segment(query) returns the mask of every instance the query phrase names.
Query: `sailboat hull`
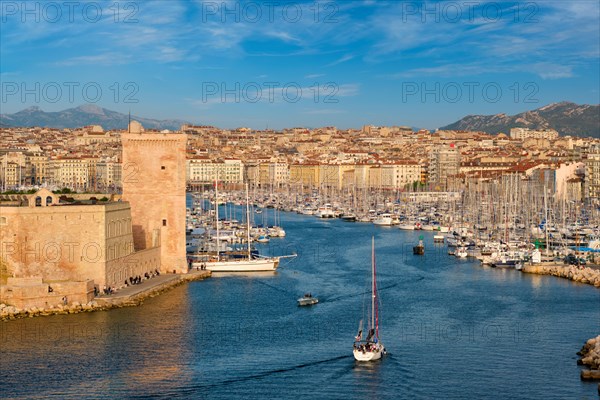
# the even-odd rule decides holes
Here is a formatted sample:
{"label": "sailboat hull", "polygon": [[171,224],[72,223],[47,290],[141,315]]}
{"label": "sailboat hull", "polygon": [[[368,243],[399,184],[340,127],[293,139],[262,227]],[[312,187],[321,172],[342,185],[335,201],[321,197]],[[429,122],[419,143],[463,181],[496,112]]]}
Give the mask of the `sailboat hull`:
{"label": "sailboat hull", "polygon": [[[272,271],[276,270],[279,264],[279,259],[275,258],[274,259],[268,258],[260,258],[262,259],[242,260],[236,260],[205,262],[205,269],[214,272],[243,272],[266,271]],[[202,263],[194,263],[193,267],[201,266]]]}
{"label": "sailboat hull", "polygon": [[353,353],[355,360],[365,362],[379,360],[384,352],[384,347],[380,343],[375,351],[364,351],[354,348]]}

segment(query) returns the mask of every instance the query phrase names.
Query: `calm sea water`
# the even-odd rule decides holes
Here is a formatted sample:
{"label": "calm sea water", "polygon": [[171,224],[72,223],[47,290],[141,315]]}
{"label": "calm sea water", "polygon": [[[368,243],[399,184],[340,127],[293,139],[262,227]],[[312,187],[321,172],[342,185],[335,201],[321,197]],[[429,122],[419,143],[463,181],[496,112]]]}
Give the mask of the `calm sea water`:
{"label": "calm sea water", "polygon": [[[404,232],[397,229],[281,213],[282,224],[289,235],[284,239],[274,239],[262,250],[276,254],[298,253],[297,259],[286,261],[278,273],[255,276],[223,276],[183,286],[145,302],[143,306],[102,312],[21,320],[0,324],[0,398],[209,398],[346,399],[361,398],[384,399],[479,398],[510,399],[597,399],[597,385],[580,381],[576,354],[585,340],[600,333],[600,290],[552,277],[529,275],[515,271],[480,267],[476,262],[458,260],[447,255],[445,246],[434,247],[431,233]],[[390,353],[378,363],[357,364],[352,357],[352,342],[368,299],[371,235],[376,237],[378,276],[381,300],[380,319],[381,338]],[[318,305],[308,308],[297,307],[296,299],[309,290],[321,300]],[[411,249],[422,233],[426,246],[426,256],[413,256]]]}

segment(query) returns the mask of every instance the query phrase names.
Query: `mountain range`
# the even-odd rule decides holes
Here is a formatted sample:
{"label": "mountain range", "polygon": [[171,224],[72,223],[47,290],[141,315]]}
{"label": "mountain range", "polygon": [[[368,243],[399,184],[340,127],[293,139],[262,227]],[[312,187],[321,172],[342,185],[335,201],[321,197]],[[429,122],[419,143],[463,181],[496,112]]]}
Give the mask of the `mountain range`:
{"label": "mountain range", "polygon": [[550,104],[540,108],[510,116],[505,114],[485,115],[469,115],[456,122],[439,129],[446,130],[457,130],[480,131],[492,134],[502,133],[509,134],[511,128],[520,127],[535,129],[549,128],[554,129],[564,136],[568,135],[575,136],[600,138],[600,105],[580,105],[570,102],[559,102]]}
{"label": "mountain range", "polygon": [[[525,127],[533,129],[551,128],[556,130],[562,135],[600,138],[600,105],[580,105],[569,102],[552,103],[537,109],[510,116],[506,114],[484,115],[469,115],[453,123],[440,128],[444,130],[457,130],[480,131],[495,134],[502,132],[508,135],[513,127]],[[35,126],[59,128],[75,128],[90,125],[100,125],[105,129],[127,129],[129,115],[96,106],[92,104],[86,104],[78,107],[56,112],[46,112],[35,106],[27,108],[12,114],[0,114],[0,126],[9,127],[28,127]],[[177,130],[183,125],[190,122],[175,119],[161,120],[146,118],[132,115],[131,119],[139,121],[145,128]]]}
{"label": "mountain range", "polygon": [[[7,127],[29,127],[76,128],[91,125],[100,125],[106,130],[127,129],[129,119],[129,115],[110,110],[91,104],[86,104],[78,107],[56,112],[46,112],[35,106],[30,107],[12,114],[0,114],[0,126]],[[131,119],[140,122],[145,128],[162,130],[166,129],[173,130],[179,130],[182,124],[185,124],[189,122],[174,119],[164,120],[151,119],[132,115]]]}

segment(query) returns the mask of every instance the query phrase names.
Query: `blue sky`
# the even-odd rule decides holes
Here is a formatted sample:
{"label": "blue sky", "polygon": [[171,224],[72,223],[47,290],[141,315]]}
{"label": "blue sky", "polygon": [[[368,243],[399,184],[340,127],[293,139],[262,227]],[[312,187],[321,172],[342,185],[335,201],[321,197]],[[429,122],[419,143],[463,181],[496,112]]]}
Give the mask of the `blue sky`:
{"label": "blue sky", "polygon": [[0,2],[0,79],[2,84],[1,113],[11,113],[35,105],[46,111],[56,111],[90,102],[109,109],[152,118],[175,118],[227,128],[241,127],[264,128],[336,126],[342,128],[376,125],[406,125],[431,129],[448,124],[468,114],[517,113],[562,100],[591,104],[600,103],[600,7],[598,1],[476,2],[340,1],[305,2],[201,1],[117,1],[99,2]]}

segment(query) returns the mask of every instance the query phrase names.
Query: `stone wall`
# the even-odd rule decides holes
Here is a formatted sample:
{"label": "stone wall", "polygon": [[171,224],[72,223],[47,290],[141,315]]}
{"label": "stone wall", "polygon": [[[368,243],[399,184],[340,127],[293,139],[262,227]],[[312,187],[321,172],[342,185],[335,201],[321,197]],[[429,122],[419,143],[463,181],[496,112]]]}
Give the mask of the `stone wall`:
{"label": "stone wall", "polygon": [[92,280],[77,282],[72,281],[50,282],[43,282],[41,276],[36,277],[22,278],[8,278],[7,284],[0,287],[0,303],[11,305],[22,309],[34,307],[43,308],[60,304],[77,302],[83,304],[91,301],[94,297],[94,285]]}
{"label": "stone wall", "polygon": [[9,276],[18,277],[41,276],[44,281],[79,281],[92,280],[98,285],[104,285],[106,277],[106,262],[133,254],[133,241],[131,225],[131,213],[129,204],[124,202],[90,205],[65,205],[45,207],[0,207],[0,212],[7,222],[0,227],[0,257],[6,266]]}
{"label": "stone wall", "polygon": [[160,259],[161,255],[159,247],[142,250],[120,258],[109,261],[106,265],[106,273],[105,282],[100,287],[101,289],[104,285],[118,289],[125,286],[125,280],[130,277],[141,276],[143,277],[146,272],[149,274],[156,270],[160,270]]}
{"label": "stone wall", "polygon": [[185,199],[186,181],[186,148],[187,138],[185,134],[165,133],[123,133],[122,137],[123,153],[123,200],[130,202],[132,210],[132,221],[135,250],[142,250],[161,245],[161,271],[165,272],[175,270],[182,273],[187,271],[185,247],[186,211]]}

